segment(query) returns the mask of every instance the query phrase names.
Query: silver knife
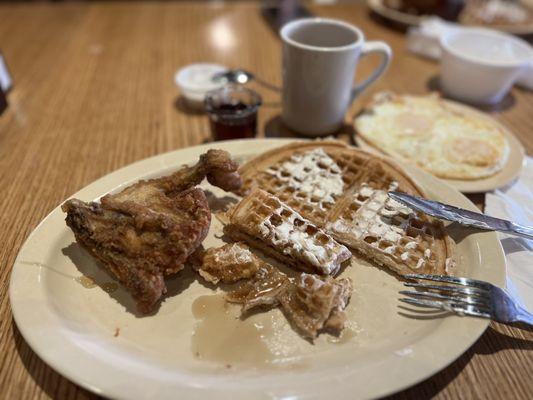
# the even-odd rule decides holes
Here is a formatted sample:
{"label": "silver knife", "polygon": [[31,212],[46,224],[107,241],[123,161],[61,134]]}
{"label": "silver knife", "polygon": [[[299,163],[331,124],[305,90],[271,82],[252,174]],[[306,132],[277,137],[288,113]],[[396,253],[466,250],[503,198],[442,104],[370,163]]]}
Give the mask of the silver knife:
{"label": "silver knife", "polygon": [[406,205],[411,208],[437,218],[455,222],[465,226],[469,226],[484,230],[489,230],[498,231],[531,239],[533,239],[533,228],[528,227],[505,220],[489,216],[446,204],[394,191],[387,192],[391,198]]}

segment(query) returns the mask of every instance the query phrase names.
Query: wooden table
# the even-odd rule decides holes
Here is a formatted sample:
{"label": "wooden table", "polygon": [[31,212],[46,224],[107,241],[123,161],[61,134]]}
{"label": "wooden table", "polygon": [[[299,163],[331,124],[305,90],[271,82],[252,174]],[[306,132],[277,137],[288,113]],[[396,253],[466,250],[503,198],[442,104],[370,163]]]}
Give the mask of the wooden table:
{"label": "wooden table", "polygon": [[[0,225],[1,294],[0,315],[0,398],[93,398],[91,394],[60,376],[39,359],[23,340],[12,319],[7,293],[10,271],[19,248],[41,219],[68,196],[94,180],[118,168],[146,157],[206,141],[211,136],[206,116],[185,109],[172,80],[176,69],[191,62],[210,61],[247,68],[268,81],[280,83],[280,40],[260,16],[258,5],[251,3],[212,4],[135,2],[102,4],[0,4],[0,45],[14,76],[15,86],[9,96],[10,107],[0,118],[0,185],[2,189]],[[433,377],[400,394],[397,398],[527,398],[533,396],[533,334],[493,323],[477,343],[453,364]],[[386,40],[394,49],[394,61],[385,76],[355,104],[347,115],[347,124],[340,136],[346,139],[351,131],[349,120],[373,90],[390,89],[401,92],[424,93],[437,88],[437,65],[406,53],[404,35],[380,25],[369,17],[363,5],[312,6],[314,14],[344,19],[362,27],[368,38]],[[531,154],[533,146],[533,94],[516,89],[491,113],[515,132]],[[275,136],[288,134],[279,124],[280,109],[277,94],[260,89],[266,103],[260,111],[260,135]],[[367,75],[376,60],[364,60],[358,76]],[[480,203],[482,196],[473,199]]]}

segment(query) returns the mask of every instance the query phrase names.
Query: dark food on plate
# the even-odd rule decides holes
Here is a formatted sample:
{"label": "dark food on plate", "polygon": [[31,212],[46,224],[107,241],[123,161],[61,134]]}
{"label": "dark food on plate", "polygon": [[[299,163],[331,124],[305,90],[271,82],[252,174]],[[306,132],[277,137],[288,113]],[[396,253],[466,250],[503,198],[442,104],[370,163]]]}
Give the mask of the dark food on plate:
{"label": "dark food on plate", "polygon": [[415,15],[436,15],[448,20],[455,20],[459,14],[466,0],[384,0],[385,6],[404,13]]}
{"label": "dark food on plate", "polygon": [[450,21],[458,21],[463,24],[468,25],[474,25],[502,27],[511,27],[522,26],[527,27],[533,25],[533,11],[517,0],[384,0],[383,4],[389,8],[407,14],[419,16],[435,15]]}
{"label": "dark food on plate", "polygon": [[243,184],[237,171],[238,165],[227,152],[220,150],[210,150],[201,156],[199,162],[191,167],[185,166],[171,175],[155,179],[139,181],[116,194],[103,196],[99,202],[86,202],[76,199],[67,200],[62,206],[62,210],[67,213],[66,222],[75,234],[76,240],[128,289],[136,301],[139,311],[146,313],[151,311],[166,291],[164,276],[181,271],[187,259],[204,240],[210,227],[211,214],[204,192],[196,186],[206,177],[210,183],[228,191],[237,189]]}

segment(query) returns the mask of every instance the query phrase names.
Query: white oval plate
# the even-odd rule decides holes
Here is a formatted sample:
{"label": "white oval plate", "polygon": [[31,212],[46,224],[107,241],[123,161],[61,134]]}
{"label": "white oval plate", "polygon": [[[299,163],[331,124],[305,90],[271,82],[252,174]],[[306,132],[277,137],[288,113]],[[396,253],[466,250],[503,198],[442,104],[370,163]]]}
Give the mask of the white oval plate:
{"label": "white oval plate", "polygon": [[[489,324],[486,320],[453,316],[414,319],[400,315],[398,291],[404,286],[391,275],[362,261],[356,261],[342,273],[354,280],[355,290],[347,310],[350,323],[339,341],[327,335],[321,335],[314,345],[301,339],[290,328],[278,310],[256,314],[243,321],[232,319],[238,308],[229,306],[228,317],[221,325],[212,324],[212,317],[198,318],[202,303],[207,309],[215,291],[196,279],[193,272],[183,272],[175,278],[168,280],[169,294],[157,312],[147,316],[136,315],[131,297],[120,288],[110,294],[98,287],[87,289],[77,279],[84,273],[101,285],[112,280],[74,241],[73,235],[64,222],[64,215],[58,206],[47,216],[27,239],[14,264],[10,286],[10,297],[14,318],[23,336],[36,353],[54,369],[76,383],[98,394],[115,398],[158,399],[193,399],[200,398],[235,399],[296,397],[315,398],[363,398],[384,396],[418,383],[450,364],[473,344]],[[73,196],[89,201],[136,180],[170,173],[182,164],[195,162],[199,154],[212,147],[226,149],[239,159],[288,143],[280,139],[223,142],[179,150],[141,161],[109,174],[86,187]],[[460,237],[457,249],[459,268],[464,275],[489,281],[500,286],[504,285],[505,261],[496,233],[457,233]],[[433,198],[473,210],[475,206],[455,190],[416,168],[405,167]],[[221,231],[221,223],[215,217],[206,243],[207,247],[221,242],[214,236]],[[225,195],[206,184],[206,188],[221,196]]]}

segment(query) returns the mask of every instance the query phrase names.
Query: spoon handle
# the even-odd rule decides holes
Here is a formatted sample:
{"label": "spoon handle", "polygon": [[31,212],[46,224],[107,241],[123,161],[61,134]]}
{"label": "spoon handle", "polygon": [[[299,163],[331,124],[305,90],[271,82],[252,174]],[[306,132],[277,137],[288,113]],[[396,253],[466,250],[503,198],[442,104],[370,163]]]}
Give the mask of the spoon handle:
{"label": "spoon handle", "polygon": [[281,92],[281,88],[267,82],[256,76],[255,77],[255,81],[259,84],[273,91],[280,92]]}

